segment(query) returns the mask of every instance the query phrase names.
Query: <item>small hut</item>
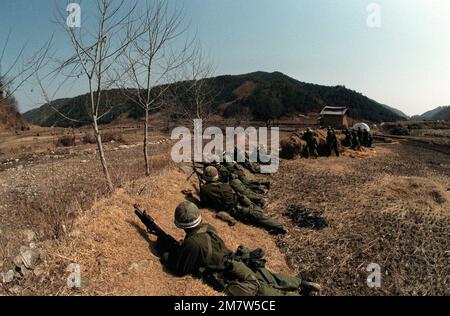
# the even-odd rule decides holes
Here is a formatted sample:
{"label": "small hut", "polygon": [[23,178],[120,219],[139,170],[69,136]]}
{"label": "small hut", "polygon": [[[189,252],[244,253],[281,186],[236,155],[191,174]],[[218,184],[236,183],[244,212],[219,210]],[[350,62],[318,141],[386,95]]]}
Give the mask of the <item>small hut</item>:
{"label": "small hut", "polygon": [[319,119],[322,126],[330,126],[333,128],[341,129],[342,128],[348,128],[350,123],[349,113],[349,109],[346,107],[335,107],[327,106],[321,111]]}

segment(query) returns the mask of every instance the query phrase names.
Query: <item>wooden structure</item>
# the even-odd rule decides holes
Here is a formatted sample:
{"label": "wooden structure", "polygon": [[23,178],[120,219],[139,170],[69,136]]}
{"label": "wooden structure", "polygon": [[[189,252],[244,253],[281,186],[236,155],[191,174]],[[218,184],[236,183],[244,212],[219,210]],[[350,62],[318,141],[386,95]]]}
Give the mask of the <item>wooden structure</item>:
{"label": "wooden structure", "polygon": [[345,107],[335,107],[327,106],[321,111],[319,119],[322,126],[326,127],[330,126],[330,127],[339,129],[344,128],[348,128],[350,124],[349,109]]}

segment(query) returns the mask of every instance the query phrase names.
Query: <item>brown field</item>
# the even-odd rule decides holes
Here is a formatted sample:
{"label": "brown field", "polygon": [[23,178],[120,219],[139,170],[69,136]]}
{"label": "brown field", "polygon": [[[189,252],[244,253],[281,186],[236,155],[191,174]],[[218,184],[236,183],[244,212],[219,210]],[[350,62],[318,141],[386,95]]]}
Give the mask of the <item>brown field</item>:
{"label": "brown field", "polygon": [[[69,130],[33,128],[25,133],[0,133],[0,273],[14,268],[13,259],[28,242],[24,240],[22,231],[29,228],[37,234],[35,242],[42,251],[42,261],[31,275],[0,286],[0,293],[11,295],[19,294],[36,295],[218,295],[211,289],[192,277],[176,278],[163,269],[152,247],[155,237],[146,235],[133,213],[132,204],[138,202],[153,214],[159,224],[178,239],[183,237],[172,221],[173,209],[183,198],[181,190],[192,187],[193,181],[186,181],[188,174],[170,161],[171,142],[168,135],[153,129],[150,144],[152,175],[147,179],[143,178],[141,132],[136,122],[106,127],[106,132],[120,133],[122,140],[106,143],[106,154],[117,191],[107,196],[94,144],[85,144],[80,140],[90,129]],[[267,254],[268,266],[275,271],[296,274],[323,284],[323,295],[450,295],[450,159],[441,143],[427,147],[406,138],[387,142],[377,141],[374,149],[358,152],[348,151],[340,158],[282,160],[279,172],[268,177],[272,183],[268,212],[287,225],[290,234],[275,238],[259,229],[239,224],[231,228],[214,217],[211,211],[203,210],[206,220],[215,226],[231,249],[243,244],[250,248],[263,247]],[[326,226],[320,229],[301,228],[285,213],[289,207],[306,208],[325,219]],[[82,290],[71,290],[66,287],[67,267],[71,263],[80,263],[83,280]],[[378,263],[382,270],[382,285],[380,289],[371,289],[366,284],[366,267],[371,263]],[[75,147],[56,147],[57,139],[64,135],[75,135]],[[432,130],[416,137],[445,138],[446,130]],[[282,127],[286,132],[304,123],[295,121]]]}

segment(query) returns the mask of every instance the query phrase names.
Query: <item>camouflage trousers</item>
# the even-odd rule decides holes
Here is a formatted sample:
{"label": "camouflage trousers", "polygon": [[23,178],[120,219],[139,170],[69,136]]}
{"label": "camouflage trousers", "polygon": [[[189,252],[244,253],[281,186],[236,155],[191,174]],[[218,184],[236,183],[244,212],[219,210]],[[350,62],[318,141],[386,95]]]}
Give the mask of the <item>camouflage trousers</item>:
{"label": "camouflage trousers", "polygon": [[340,155],[339,148],[338,149],[338,144],[334,142],[329,142],[328,144],[327,142],[328,152],[328,157],[330,157],[334,151],[337,157],[341,156]]}
{"label": "camouflage trousers", "polygon": [[258,193],[262,193],[267,189],[270,184],[267,182],[261,182],[250,180],[247,177],[241,176],[237,179],[239,179],[241,183],[251,190]]}
{"label": "camouflage trousers", "polygon": [[241,165],[252,173],[257,174],[255,173],[260,173],[261,170],[259,165],[256,163],[254,163],[247,161],[243,163],[241,163]]}
{"label": "camouflage trousers", "polygon": [[298,296],[301,282],[299,278],[287,275],[273,273],[265,268],[260,268],[255,272],[240,261],[233,261],[230,273],[234,280],[233,280],[226,285],[224,291],[228,296]]}
{"label": "camouflage trousers", "polygon": [[256,193],[250,189],[243,183],[239,179],[235,179],[231,181],[230,180],[230,185],[235,191],[241,195],[245,196],[253,202],[259,205],[263,205],[265,200],[263,196],[257,193]]}
{"label": "camouflage trousers", "polygon": [[306,158],[313,157],[318,158],[319,155],[317,150],[317,146],[315,145],[308,145],[307,147],[306,145],[305,156]]}
{"label": "camouflage trousers", "polygon": [[283,225],[265,214],[262,209],[257,206],[253,204],[249,205],[250,206],[245,206],[238,204],[230,213],[235,219],[243,223],[266,229],[270,231],[273,230],[283,230]]}

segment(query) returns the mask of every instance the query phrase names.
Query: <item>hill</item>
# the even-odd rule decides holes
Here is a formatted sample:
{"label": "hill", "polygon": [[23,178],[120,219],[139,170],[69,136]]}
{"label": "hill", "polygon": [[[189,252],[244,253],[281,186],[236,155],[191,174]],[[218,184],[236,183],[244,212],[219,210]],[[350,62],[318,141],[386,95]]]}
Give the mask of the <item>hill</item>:
{"label": "hill", "polygon": [[410,118],[410,116],[409,116],[403,112],[395,108],[391,107],[387,105],[382,104],[380,104],[384,107],[388,109],[398,115],[407,120],[411,119]]}
{"label": "hill", "polygon": [[[29,122],[36,125],[46,127],[54,126],[65,127],[77,127],[89,124],[90,122],[90,118],[87,106],[88,94],[84,94],[73,98],[66,98],[53,101],[52,104],[45,104],[38,108],[28,111],[23,114],[24,118]],[[144,114],[135,106],[117,89],[104,91],[103,97],[104,103],[109,104],[114,100],[115,105],[108,114],[103,116],[100,120],[100,123],[106,124],[112,122],[122,114],[125,113],[130,117],[138,118]],[[62,113],[75,121],[68,120],[61,116],[58,112]],[[57,113],[54,109],[58,109]]]}
{"label": "hill", "polygon": [[[211,107],[211,112],[229,118],[241,116],[262,120],[268,117],[274,118],[312,112],[320,112],[325,105],[334,106],[348,106],[351,110],[351,116],[356,119],[365,120],[374,122],[393,121],[408,119],[406,115],[395,109],[377,102],[355,91],[348,89],[344,86],[337,86],[333,87],[301,82],[279,72],[255,72],[241,75],[228,75],[205,79],[216,97]],[[88,114],[85,108],[87,94],[73,98],[57,100],[53,104],[60,112],[65,114],[70,113],[70,117],[74,118],[81,123],[75,123],[64,119],[47,104],[37,109],[26,112],[23,116],[31,123],[42,126],[51,126],[55,124],[63,127],[85,125],[89,120]],[[106,102],[113,100],[116,105],[107,115],[103,117],[101,123],[109,123],[124,114],[136,119],[143,116],[143,112],[135,106],[117,90],[109,90],[104,93]],[[189,96],[180,96],[181,102],[185,102]],[[182,86],[184,83],[177,83],[177,87]]]}
{"label": "hill", "polygon": [[427,120],[450,120],[450,106],[440,106],[419,116],[420,119]]}

